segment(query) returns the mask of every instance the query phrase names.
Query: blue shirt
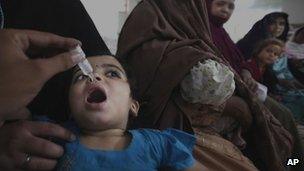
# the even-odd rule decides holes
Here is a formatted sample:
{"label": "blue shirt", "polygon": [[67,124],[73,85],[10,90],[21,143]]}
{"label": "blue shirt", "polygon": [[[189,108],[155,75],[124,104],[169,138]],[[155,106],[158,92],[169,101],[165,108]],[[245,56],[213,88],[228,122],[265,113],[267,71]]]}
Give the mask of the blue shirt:
{"label": "blue shirt", "polygon": [[81,144],[78,137],[76,141],[65,144],[65,153],[58,163],[57,170],[70,171],[147,171],[154,171],[161,167],[169,167],[173,170],[183,170],[192,167],[194,164],[194,159],[192,155],[192,151],[195,143],[195,137],[187,133],[173,129],[168,129],[164,131],[161,131],[149,129],[140,129],[136,130],[131,130],[128,132],[132,135],[132,139],[127,149],[114,151],[90,149]]}

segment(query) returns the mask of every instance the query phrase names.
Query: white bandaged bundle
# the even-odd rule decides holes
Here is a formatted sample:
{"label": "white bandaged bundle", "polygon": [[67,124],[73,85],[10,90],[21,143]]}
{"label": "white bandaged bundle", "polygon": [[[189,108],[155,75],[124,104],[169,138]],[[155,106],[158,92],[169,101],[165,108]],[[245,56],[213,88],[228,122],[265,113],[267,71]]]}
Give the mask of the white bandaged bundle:
{"label": "white bandaged bundle", "polygon": [[231,97],[235,89],[234,75],[232,71],[228,67],[213,60],[209,59],[202,63],[200,62],[195,66],[191,70],[189,74],[185,77],[181,83],[181,94],[183,98],[187,101],[191,103],[198,103],[212,105],[217,106],[223,104],[227,99]]}

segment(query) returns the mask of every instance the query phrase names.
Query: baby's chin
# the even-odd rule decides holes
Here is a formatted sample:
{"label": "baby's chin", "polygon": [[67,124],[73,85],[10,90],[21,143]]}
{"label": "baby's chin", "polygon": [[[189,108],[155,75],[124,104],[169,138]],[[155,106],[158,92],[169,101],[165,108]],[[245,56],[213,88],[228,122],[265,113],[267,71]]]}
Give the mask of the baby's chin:
{"label": "baby's chin", "polygon": [[78,118],[80,119],[76,120],[77,125],[82,129],[87,130],[102,130],[108,127],[107,125],[110,123],[111,123],[111,118],[107,116],[100,116],[100,114],[96,114],[89,113],[90,117]]}

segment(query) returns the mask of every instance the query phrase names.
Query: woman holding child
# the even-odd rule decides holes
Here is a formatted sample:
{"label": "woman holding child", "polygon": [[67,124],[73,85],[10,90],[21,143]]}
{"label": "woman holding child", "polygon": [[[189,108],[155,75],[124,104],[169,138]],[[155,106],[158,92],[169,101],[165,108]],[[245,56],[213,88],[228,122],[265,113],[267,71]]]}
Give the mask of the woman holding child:
{"label": "woman holding child", "polygon": [[[304,111],[302,106],[304,102],[304,93],[303,86],[299,83],[294,78],[288,69],[287,64],[281,62],[287,62],[287,56],[282,55],[284,48],[284,43],[276,39],[265,39],[258,44],[254,50],[252,56],[251,60],[248,61],[250,72],[255,80],[264,84],[268,87],[270,93],[274,96],[280,98],[280,102],[289,108],[293,113],[296,120],[298,124],[303,124],[304,114],[303,116]],[[289,77],[284,77],[288,73]],[[284,59],[278,59],[282,57]],[[282,69],[286,67],[286,70]]]}
{"label": "woman holding child", "polygon": [[248,33],[240,40],[237,43],[238,48],[240,49],[246,59],[250,59],[253,51],[259,42],[267,38],[276,38],[284,42],[286,42],[288,38],[287,37],[289,30],[288,14],[287,14],[283,12],[273,12],[264,16],[261,20],[257,21]]}
{"label": "woman holding child", "polygon": [[[292,118],[295,118],[298,123],[301,123],[303,119],[302,105],[303,92],[302,94],[303,85],[295,78],[290,70],[288,63],[288,58],[293,57],[287,52],[282,52],[277,60],[272,65],[268,66],[266,72],[264,74],[264,79],[267,83],[270,94],[284,105],[283,107],[273,103],[275,101],[270,98],[266,98],[265,104],[280,121],[288,131],[292,133],[295,141],[294,156],[299,157],[303,156],[303,145],[300,143],[298,134],[293,119],[290,119],[289,112],[285,110],[285,115],[280,114],[278,110],[283,111],[287,107],[292,113]],[[257,49],[259,49],[259,44],[266,39],[273,38],[286,42],[289,29],[288,15],[283,12],[273,12],[263,17],[264,18],[255,23],[251,30],[242,39],[238,41],[237,45],[245,55],[245,59],[250,59],[249,64],[253,59]],[[242,75],[247,83],[256,82],[251,75],[254,73],[246,72],[252,70],[250,64],[246,70],[243,70]]]}
{"label": "woman holding child", "polygon": [[[178,1],[174,0],[159,1],[145,0],[140,3],[130,15],[122,30],[119,40],[118,51],[118,56],[127,60],[134,69],[138,84],[139,102],[141,106],[136,126],[141,126],[162,129],[172,127],[194,133],[198,139],[194,153],[197,159],[207,168],[211,170],[257,170],[257,168],[264,170],[284,170],[285,159],[291,155],[292,139],[290,135],[255,96],[247,89],[240,77],[232,68],[213,43],[210,33],[205,2],[201,0]],[[234,90],[236,84],[236,94],[245,100],[249,107],[251,114],[247,115],[239,114],[234,116],[222,114],[225,107],[226,100],[231,96]],[[208,78],[218,72],[230,76],[222,78],[222,74],[215,75],[227,90],[226,94],[216,90],[220,85],[214,84],[214,80],[202,81],[198,83],[192,78],[201,78],[201,73]],[[247,146],[246,152],[254,164],[236,147],[244,147],[241,135],[242,131],[246,133]],[[195,96],[193,92],[198,92],[209,95],[210,99]],[[226,99],[216,103],[216,99]]]}
{"label": "woman holding child", "polygon": [[[252,92],[257,92],[257,81],[247,76],[249,74],[245,74],[251,69],[245,61],[242,53],[236,45],[231,39],[223,26],[228,20],[232,13],[234,9],[234,0],[207,0],[207,5],[209,17],[210,25],[211,32],[213,41],[222,53],[225,59],[227,59],[232,67],[236,71],[242,76],[242,80],[245,82]],[[303,156],[303,151],[299,136],[293,116],[291,112],[284,106],[268,96],[263,104],[267,107],[267,109],[271,111],[272,115],[276,117],[287,130],[292,134],[294,141],[293,155],[295,158]],[[283,28],[279,25],[276,31],[276,27],[272,26],[273,34],[278,36],[280,38],[286,40],[287,33],[288,27],[289,29],[288,22],[286,15],[273,13],[277,16],[282,17],[277,23],[282,25],[281,20],[284,19],[284,27],[287,22],[287,26]],[[230,109],[239,108],[242,106],[247,106],[243,99],[233,96],[227,103],[226,112],[231,113],[235,113],[236,111]],[[254,38],[259,37],[258,35],[252,37]],[[241,113],[245,113],[242,110]],[[261,23],[266,23],[264,22],[258,22]]]}
{"label": "woman holding child", "polygon": [[[292,111],[296,119],[299,123],[303,123],[303,111],[301,106],[302,102],[304,85],[299,82],[293,75],[289,68],[288,62],[288,58],[294,58],[292,54],[289,51],[283,52],[283,46],[281,51],[277,59],[267,66],[268,72],[265,73],[264,80],[271,80],[273,83],[266,83],[271,93],[280,101]],[[275,38],[280,39],[286,41],[289,28],[287,14],[280,12],[275,12],[267,15],[261,20],[256,23],[251,30],[247,33],[245,37],[238,42],[239,47],[243,48],[242,50],[247,52],[250,57],[250,61],[251,63],[257,59],[257,50],[261,50],[261,46],[260,44],[268,38]],[[254,48],[250,48],[249,45],[253,47]],[[268,74],[271,73],[272,75]]]}

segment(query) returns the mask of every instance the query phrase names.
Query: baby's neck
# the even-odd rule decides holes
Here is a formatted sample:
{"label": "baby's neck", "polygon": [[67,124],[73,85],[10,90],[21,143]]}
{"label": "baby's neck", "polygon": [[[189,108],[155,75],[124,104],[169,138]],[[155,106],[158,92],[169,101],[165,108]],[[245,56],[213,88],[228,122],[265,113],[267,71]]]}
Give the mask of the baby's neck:
{"label": "baby's neck", "polygon": [[80,142],[87,147],[92,149],[109,150],[122,150],[126,148],[130,143],[132,138],[131,137],[125,130],[119,129],[107,129],[109,130],[97,131],[99,132],[87,131],[83,131],[80,136]]}
{"label": "baby's neck", "polygon": [[81,136],[94,137],[98,138],[99,136],[99,138],[112,137],[124,136],[126,132],[126,130],[117,128],[113,129],[109,129],[94,131],[88,130],[84,130],[84,128],[81,132]]}

